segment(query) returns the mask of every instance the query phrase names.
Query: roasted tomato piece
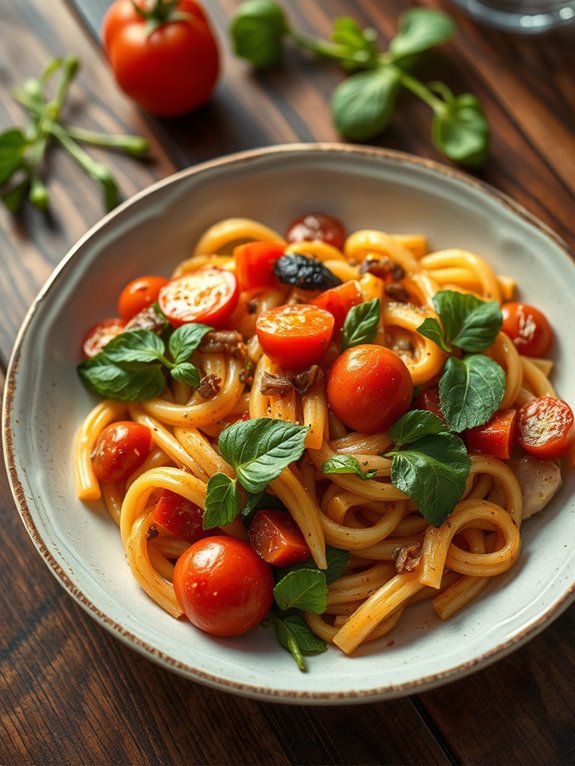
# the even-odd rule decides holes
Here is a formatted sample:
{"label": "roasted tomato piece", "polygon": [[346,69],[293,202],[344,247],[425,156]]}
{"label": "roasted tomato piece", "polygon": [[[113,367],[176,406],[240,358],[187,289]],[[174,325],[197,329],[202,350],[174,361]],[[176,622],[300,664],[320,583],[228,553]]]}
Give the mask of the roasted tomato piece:
{"label": "roasted tomato piece", "polygon": [[541,459],[550,459],[560,457],[567,452],[575,437],[574,416],[570,406],[564,401],[555,397],[547,396],[534,399],[522,406],[518,414],[518,440],[521,446],[529,453]]}
{"label": "roasted tomato piece", "polygon": [[286,240],[291,243],[298,243],[304,241],[322,241],[342,250],[344,245],[346,237],[346,232],[342,223],[336,218],[324,213],[308,213],[294,220],[288,227],[286,234]]}
{"label": "roasted tomato piece", "polygon": [[480,426],[469,429],[464,433],[464,438],[468,451],[507,460],[511,457],[515,442],[517,411],[512,409],[496,412],[488,422]]}
{"label": "roasted tomato piece", "polygon": [[278,283],[274,273],[274,265],[283,255],[285,251],[285,245],[281,243],[264,241],[247,243],[234,248],[234,257],[236,265],[236,273],[239,285],[240,291],[272,287]]}
{"label": "roasted tomato piece", "polygon": [[131,421],[117,421],[104,428],[96,440],[92,454],[92,467],[98,480],[106,482],[118,482],[126,479],[143,464],[149,453],[152,442],[152,435],[149,428],[141,424]]}
{"label": "roasted tomato piece", "polygon": [[102,321],[90,328],[83,340],[82,345],[82,349],[84,354],[87,358],[91,358],[101,351],[109,341],[124,331],[126,325],[126,321],[120,318],[111,318]]}
{"label": "roasted tomato piece", "polygon": [[320,361],[328,347],[332,336],[334,325],[334,316],[321,308],[311,305],[287,305],[272,309],[260,315],[256,323],[256,331],[262,348],[271,360],[285,369],[300,371]]}
{"label": "roasted tomato piece", "polygon": [[203,323],[219,328],[223,326],[233,312],[238,302],[239,292],[236,276],[232,272],[216,268],[206,268],[185,275],[171,281],[160,290],[158,300],[160,308],[171,324],[177,327],[183,324],[192,322]]}
{"label": "roasted tomato piece", "polygon": [[532,357],[540,357],[548,354],[553,342],[553,331],[551,325],[545,315],[537,308],[528,304],[519,302],[502,304],[503,323],[502,329],[511,339],[519,352],[524,355]]}
{"label": "roasted tomato piece", "polygon": [[157,503],[151,516],[151,522],[162,527],[171,534],[184,539],[191,543],[208,536],[203,527],[203,509],[183,496],[169,490],[164,490]]}
{"label": "roasted tomato piece", "polygon": [[363,302],[363,296],[359,282],[355,279],[332,288],[323,292],[312,301],[313,304],[324,309],[333,315],[335,320],[334,331],[337,335],[341,331],[347,314],[352,307]]}
{"label": "roasted tomato piece", "polygon": [[310,559],[311,554],[302,533],[289,513],[277,510],[260,510],[255,515],[251,523],[248,534],[251,545],[262,559],[268,563],[277,566],[287,566]]}

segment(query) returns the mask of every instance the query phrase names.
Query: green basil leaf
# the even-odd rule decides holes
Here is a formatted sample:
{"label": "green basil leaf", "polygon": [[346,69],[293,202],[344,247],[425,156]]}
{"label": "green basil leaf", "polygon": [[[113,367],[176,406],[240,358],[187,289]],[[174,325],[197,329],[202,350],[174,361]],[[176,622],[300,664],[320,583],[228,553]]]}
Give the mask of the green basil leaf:
{"label": "green basil leaf", "polygon": [[260,492],[253,494],[247,494],[241,512],[242,519],[247,523],[256,512],[263,509],[268,510],[280,510],[287,511],[286,507],[278,497],[267,492]]}
{"label": "green basil leaf", "polygon": [[406,444],[415,442],[422,437],[442,433],[448,430],[446,425],[441,419],[431,412],[424,410],[412,410],[407,413],[398,420],[389,431],[389,435],[393,440],[396,450],[402,447]]}
{"label": "green basil leaf", "polygon": [[203,529],[209,529],[223,526],[234,520],[237,516],[239,512],[239,501],[236,480],[222,473],[216,473],[209,480],[207,485],[206,500],[206,506],[203,518]]}
{"label": "green basil leaf", "polygon": [[198,368],[190,362],[181,362],[172,368],[170,371],[171,376],[176,380],[195,388],[200,384],[201,377]]}
{"label": "green basil leaf", "polygon": [[121,365],[122,364],[158,362],[164,353],[164,343],[157,335],[149,330],[138,329],[122,332],[107,343],[105,347],[94,359],[101,355],[105,355],[107,361],[113,364]]}
{"label": "green basil leaf", "polygon": [[277,637],[281,646],[291,653],[300,670],[305,671],[306,667],[303,653],[310,654],[318,654],[327,650],[327,646],[325,642],[313,633],[302,616],[296,614],[292,614],[285,617],[276,617],[274,620],[274,625]]}
{"label": "green basil leaf", "polygon": [[206,333],[214,328],[203,324],[189,323],[181,326],[174,331],[170,337],[169,342],[169,350],[176,364],[188,361],[192,354],[198,347]]}
{"label": "green basil leaf", "polygon": [[240,5],[231,23],[230,32],[233,48],[236,55],[249,61],[255,69],[259,70],[273,67],[280,63],[283,51],[283,40],[289,29],[286,17],[281,7],[275,3],[264,0],[249,0]]}
{"label": "green basil leaf", "polygon": [[404,492],[417,504],[422,515],[434,526],[440,526],[451,512],[464,493],[468,474],[471,466],[471,460],[461,439],[453,434],[441,433],[419,438],[410,448],[392,453],[391,483]]}
{"label": "green basil leaf", "polygon": [[25,177],[23,180],[2,192],[1,197],[2,202],[9,212],[16,213],[21,208],[27,188],[29,184],[29,178]]}
{"label": "green basil leaf", "polygon": [[451,356],[447,361],[439,385],[439,393],[441,410],[451,430],[457,432],[484,424],[499,409],[505,390],[505,373],[498,363],[486,356],[478,354],[465,357],[463,361]]}
{"label": "green basil leaf", "polygon": [[427,317],[417,329],[417,332],[428,338],[438,345],[441,349],[449,354],[452,350],[445,340],[442,328],[438,321],[432,317]]}
{"label": "green basil leaf", "polygon": [[[327,569],[323,570],[318,570],[325,574],[327,584],[330,584],[341,577],[349,561],[350,556],[350,552],[327,545],[326,550]],[[303,562],[295,564],[280,571],[280,577],[285,576],[288,572],[295,571],[302,569],[319,569],[311,557]]]}
{"label": "green basil leaf", "polygon": [[331,103],[333,119],[336,128],[342,136],[354,141],[364,141],[372,139],[380,134],[388,124],[391,118],[399,85],[399,74],[389,67],[380,67],[352,75],[338,85],[334,90]]}
{"label": "green basil leaf", "polygon": [[255,493],[262,491],[291,463],[299,459],[303,453],[308,428],[281,421],[265,418],[259,418],[246,421],[239,421],[223,431],[219,438],[219,446],[225,460],[235,468],[239,482],[248,492]]}
{"label": "green basil leaf", "polygon": [[364,480],[371,479],[376,473],[376,469],[371,469],[366,472],[362,469],[359,461],[354,457],[350,455],[337,455],[332,458],[324,462],[321,469],[322,473],[327,474],[355,474]]}
{"label": "green basil leaf", "polygon": [[25,154],[28,146],[28,142],[22,131],[18,129],[10,129],[0,134],[0,184],[5,183],[18,169],[22,167]]}
{"label": "green basil leaf", "polygon": [[[346,69],[351,69],[362,67],[374,66],[377,60],[378,52],[376,30],[369,28],[363,29],[355,19],[350,17],[340,17],[333,20],[332,41],[341,48],[339,53],[341,65]],[[344,57],[346,53],[350,60],[346,61]]]}
{"label": "green basil leaf", "polygon": [[276,603],[281,610],[296,608],[306,611],[319,614],[324,612],[327,606],[327,586],[325,573],[317,569],[299,569],[288,573],[274,587],[274,596]]}
{"label": "green basil leaf", "polygon": [[432,123],[432,140],[437,149],[450,159],[461,164],[473,167],[478,167],[484,164],[489,149],[490,135],[489,126],[482,107],[478,99],[473,94],[462,94],[436,109],[434,115]]}
{"label": "green basil leaf", "polygon": [[276,636],[281,646],[291,654],[300,671],[305,672],[306,668],[306,663],[296,636],[282,618],[274,618],[274,625]]}
{"label": "green basil leaf", "polygon": [[418,54],[438,45],[446,42],[453,37],[455,29],[452,19],[447,15],[443,13],[424,8],[413,8],[400,16],[398,32],[389,45],[389,49],[396,58]]}
{"label": "green basil leaf", "polygon": [[101,351],[99,354],[79,365],[77,369],[82,380],[91,391],[105,398],[128,402],[142,401],[157,396],[162,393],[166,385],[163,369],[160,363],[151,364],[131,363],[120,365],[113,364]]}
{"label": "green basil leaf", "polygon": [[380,320],[380,302],[378,298],[364,302],[352,307],[347,313],[342,330],[341,339],[341,349],[342,351],[350,347],[366,343],[372,342],[376,335]]}
{"label": "green basil leaf", "polygon": [[497,301],[484,301],[471,294],[466,294],[448,290],[437,292],[433,298],[433,303],[440,317],[447,342],[466,351],[473,353],[480,351],[490,346],[495,340],[502,326],[502,315],[500,306]]}

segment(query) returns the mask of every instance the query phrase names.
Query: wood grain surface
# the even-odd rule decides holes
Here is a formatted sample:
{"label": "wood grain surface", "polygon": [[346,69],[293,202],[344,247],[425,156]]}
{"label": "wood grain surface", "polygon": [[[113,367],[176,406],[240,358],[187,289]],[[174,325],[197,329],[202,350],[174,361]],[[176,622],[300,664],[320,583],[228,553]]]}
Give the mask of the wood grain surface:
{"label": "wood grain surface", "polygon": [[[9,492],[6,475],[0,468],[0,508],[4,530],[0,550],[0,762],[1,766],[80,764],[408,764],[567,764],[575,763],[575,612],[573,607],[525,647],[484,670],[435,691],[389,702],[336,708],[287,706],[250,701],[197,685],[153,665],[102,630],[62,591],[28,538]],[[180,120],[158,121],[144,115],[117,91],[96,37],[108,0],[0,1],[0,129],[22,122],[22,112],[10,96],[11,88],[39,72],[52,57],[71,51],[81,56],[82,70],[72,92],[69,114],[80,125],[113,132],[139,132],[151,140],[153,162],[141,163],[118,156],[98,154],[112,165],[125,197],[181,167],[231,151],[283,142],[337,139],[328,111],[329,93],[342,76],[335,67],[290,54],[279,71],[256,76],[232,57],[225,33],[237,1],[219,0],[206,3],[220,40],[224,66],[222,81],[210,104]],[[517,199],[575,247],[575,45],[575,30],[538,39],[516,39],[475,25],[446,1],[424,4],[452,12],[458,26],[457,39],[432,58],[423,76],[445,78],[457,89],[475,91],[484,104],[494,133],[490,158],[480,177]],[[52,208],[50,215],[28,210],[15,218],[0,210],[0,367],[4,372],[17,330],[33,297],[66,250],[103,215],[99,191],[63,153],[53,152],[48,159]],[[283,0],[293,24],[303,31],[327,35],[333,16],[349,14],[378,29],[383,44],[393,33],[398,15],[409,6],[401,0],[332,0],[322,3]],[[424,106],[405,96],[391,126],[377,143],[439,160],[429,138],[429,113]]]}

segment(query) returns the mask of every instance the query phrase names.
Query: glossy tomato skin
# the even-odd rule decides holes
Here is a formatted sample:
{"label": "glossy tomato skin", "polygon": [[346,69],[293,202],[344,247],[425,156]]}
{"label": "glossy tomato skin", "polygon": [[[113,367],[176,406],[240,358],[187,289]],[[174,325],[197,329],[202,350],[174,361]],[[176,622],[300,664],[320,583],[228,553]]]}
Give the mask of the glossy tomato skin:
{"label": "glossy tomato skin", "polygon": [[307,560],[312,555],[299,528],[289,513],[278,510],[260,510],[255,515],[250,525],[248,534],[251,545],[261,558],[268,563],[277,566],[285,567]]}
{"label": "glossy tomato skin", "polygon": [[290,243],[296,243],[308,241],[322,241],[339,249],[343,249],[346,237],[346,232],[342,223],[336,218],[327,214],[319,212],[305,214],[291,222],[286,231],[286,240]]}
{"label": "glossy tomato skin", "polygon": [[562,400],[555,397],[547,396],[531,400],[521,407],[518,413],[518,440],[521,446],[530,454],[540,459],[551,459],[563,456],[569,449],[575,438],[575,421],[573,413],[569,405]]}
{"label": "glossy tomato skin", "polygon": [[150,429],[143,425],[132,421],[117,421],[104,428],[96,440],[92,454],[92,467],[98,480],[106,482],[118,482],[126,479],[143,464],[149,453],[152,442],[152,437]]}
{"label": "glossy tomato skin", "polygon": [[109,318],[98,323],[88,330],[82,342],[82,349],[84,354],[87,358],[91,358],[101,351],[109,341],[124,331],[126,323],[125,319],[117,318]]}
{"label": "glossy tomato skin", "polygon": [[517,411],[513,409],[498,411],[485,424],[467,430],[464,435],[464,441],[469,452],[481,454],[507,460],[511,457],[516,437],[516,431]]}
{"label": "glossy tomato skin", "polygon": [[330,343],[334,327],[334,316],[322,308],[306,304],[281,306],[262,313],[256,321],[256,333],[263,349],[273,362],[288,370],[301,371],[313,364],[319,363]]}
{"label": "glossy tomato skin", "polygon": [[542,357],[548,353],[553,343],[553,330],[546,316],[537,308],[529,304],[518,302],[510,302],[502,305],[503,324],[502,329],[510,338],[520,353],[530,357]]}
{"label": "glossy tomato skin", "polygon": [[174,587],[177,600],[191,623],[208,634],[216,636],[235,636],[246,632],[262,621],[272,605],[274,580],[270,567],[256,553],[248,543],[226,536],[212,536],[196,542],[180,556],[176,563],[174,574]]}
{"label": "glossy tomato skin", "polygon": [[285,251],[285,245],[279,242],[267,241],[252,242],[241,245],[234,249],[234,257],[236,264],[236,273],[239,285],[241,291],[266,288],[276,286],[277,282],[274,272],[274,265],[283,255]]}
{"label": "glossy tomato skin", "polygon": [[164,286],[168,284],[168,280],[159,276],[142,276],[133,280],[126,285],[121,292],[118,302],[118,309],[120,317],[127,321],[131,320],[139,313],[150,306],[157,301],[160,289]]}
{"label": "glossy tomato skin", "polygon": [[173,326],[177,327],[183,324],[191,322],[203,323],[218,328],[224,326],[236,307],[240,295],[236,277],[231,271],[215,268],[206,268],[187,274],[171,281],[159,290],[158,302],[161,310]]}
{"label": "glossy tomato skin", "polygon": [[419,393],[413,403],[413,409],[418,409],[430,411],[442,420],[445,420],[440,406],[439,391],[438,386],[433,386]]}
{"label": "glossy tomato skin", "polygon": [[413,383],[407,366],[394,352],[387,348],[371,344],[363,344],[346,349],[335,361],[329,371],[327,382],[327,396],[330,407],[336,416],[349,428],[367,434],[385,431],[409,409],[413,394]]}
{"label": "glossy tomato skin", "polygon": [[210,534],[203,529],[203,509],[183,496],[169,490],[164,490],[161,495],[150,517],[151,523],[162,527],[171,534],[184,539],[191,543],[203,538]]}
{"label": "glossy tomato skin", "polygon": [[345,321],[347,314],[351,308],[363,302],[363,296],[359,282],[356,280],[352,280],[324,291],[313,300],[313,304],[324,309],[333,315],[335,320],[334,331],[336,335],[339,335]]}
{"label": "glossy tomato skin", "polygon": [[148,111],[161,117],[174,117],[190,111],[208,100],[216,84],[219,73],[219,54],[217,44],[205,14],[200,5],[192,0],[179,0],[175,10],[190,17],[182,20],[169,20],[149,34],[147,20],[137,13],[131,0],[116,0],[109,9],[103,21],[102,34],[104,47],[117,82],[122,90]]}

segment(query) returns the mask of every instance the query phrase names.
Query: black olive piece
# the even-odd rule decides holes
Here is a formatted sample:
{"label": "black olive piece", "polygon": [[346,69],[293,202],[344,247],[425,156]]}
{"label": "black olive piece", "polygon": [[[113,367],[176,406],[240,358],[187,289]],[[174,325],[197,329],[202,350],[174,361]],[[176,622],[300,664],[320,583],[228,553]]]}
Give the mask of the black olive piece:
{"label": "black olive piece", "polygon": [[319,260],[297,253],[287,253],[276,261],[274,268],[275,277],[281,282],[306,290],[319,290],[323,291],[341,284],[341,280],[337,277]]}

